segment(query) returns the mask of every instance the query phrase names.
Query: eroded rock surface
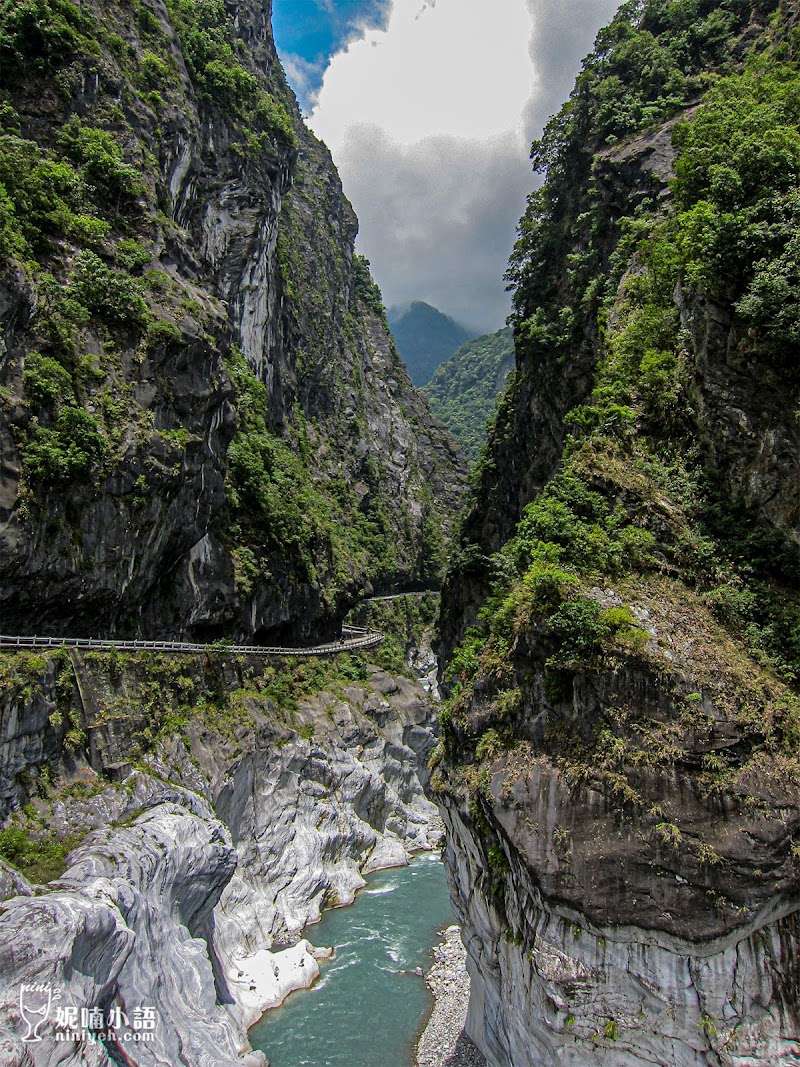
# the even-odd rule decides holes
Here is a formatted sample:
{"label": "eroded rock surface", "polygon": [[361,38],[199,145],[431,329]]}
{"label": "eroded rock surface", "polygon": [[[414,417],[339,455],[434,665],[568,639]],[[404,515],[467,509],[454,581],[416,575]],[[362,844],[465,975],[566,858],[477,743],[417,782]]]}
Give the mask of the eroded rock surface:
{"label": "eroded rock surface", "polygon": [[[798,983],[800,789],[797,612],[798,479],[797,336],[775,324],[793,300],[757,318],[748,311],[762,266],[776,286],[795,228],[775,229],[774,247],[733,258],[716,246],[720,273],[698,270],[710,248],[686,220],[719,210],[733,248],[760,204],[777,205],[794,194],[781,175],[751,174],[747,203],[715,200],[718,172],[739,183],[750,162],[728,155],[721,114],[736,100],[735,136],[758,116],[781,49],[797,27],[784,5],[740,4],[718,56],[703,58],[703,74],[719,63],[719,95],[696,79],[695,60],[674,43],[697,29],[681,6],[665,1],[621,8],[587,60],[571,98],[533,149],[546,183],[530,200],[509,272],[514,282],[516,374],[503,400],[443,593],[443,690],[450,700],[431,784],[444,810],[454,901],[467,946],[472,991],[467,1030],[495,1067],[760,1065],[800,1063],[800,990]],[[694,88],[666,102],[648,79],[656,52]],[[777,103],[772,127],[759,135],[759,144],[797,125]],[[754,81],[764,96],[752,99],[748,51],[771,57]],[[642,92],[640,116],[624,111]]]}
{"label": "eroded rock surface", "polygon": [[[492,865],[498,863],[476,846],[476,832],[467,813],[450,810],[446,818],[448,841],[447,861],[467,944],[471,994],[466,1032],[493,1064],[532,1067],[542,1064],[601,1065],[721,1064],[751,1067],[768,1062],[795,1064],[799,1055],[794,942],[798,935],[797,909],[765,906],[744,929],[700,943],[647,930],[642,919],[628,925],[587,921],[585,911],[544,894],[529,860],[520,860],[512,843],[503,849],[511,870],[505,878],[502,904],[493,892]],[[663,898],[663,888],[681,890],[682,876],[666,872],[655,876],[652,891]],[[597,886],[589,900],[599,904],[605,887]],[[641,879],[633,892],[646,896],[649,887]],[[569,870],[562,870],[559,882],[571,882]],[[531,819],[543,812],[532,808],[525,813]]]}
{"label": "eroded rock surface", "polygon": [[[135,1063],[259,1064],[263,1054],[249,1052],[245,1030],[294,989],[311,985],[318,976],[321,953],[299,934],[326,906],[349,903],[371,869],[406,863],[411,851],[438,843],[442,827],[434,806],[424,797],[425,763],[434,742],[429,696],[418,683],[371,668],[363,679],[302,700],[291,727],[277,719],[272,704],[251,694],[234,734],[224,734],[198,717],[182,734],[163,738],[135,771],[123,759],[146,722],[146,709],[131,705],[127,720],[103,721],[93,749],[100,759],[95,770],[116,776],[113,784],[67,758],[61,769],[78,775],[82,788],[66,792],[48,808],[53,831],[66,835],[85,825],[97,827],[69,857],[67,872],[37,896],[13,869],[3,871],[4,894],[11,896],[0,915],[0,966],[5,982],[0,1024],[10,1043],[27,1032],[19,1013],[19,984],[49,983],[63,1006],[104,1011],[155,1008],[157,1022],[152,1043],[137,1041],[122,1027],[104,1044],[82,1038],[74,1043],[56,1042],[55,1006],[42,1043],[25,1043],[29,1060],[38,1067],[59,1063],[109,1063],[119,1048]],[[96,665],[81,676],[83,697],[103,720],[102,673]],[[55,728],[44,715],[37,745],[48,746]],[[46,667],[40,680],[45,693],[53,675]],[[25,1063],[21,1044],[14,1063]]]}
{"label": "eroded rock surface", "polygon": [[[299,641],[334,632],[348,604],[371,583],[429,577],[440,567],[441,537],[458,507],[466,467],[459,448],[414,389],[391,341],[377,289],[353,248],[358,225],[326,148],[305,127],[273,46],[270,4],[241,0],[216,11],[229,67],[248,85],[249,104],[212,90],[191,58],[189,15],[159,3],[140,12],[85,2],[75,14],[82,34],[48,64],[9,57],[1,81],[13,112],[4,152],[21,152],[61,160],[91,204],[103,240],[82,240],[69,222],[44,225],[31,247],[6,256],[0,276],[0,380],[6,399],[0,417],[0,630],[13,633],[254,635]],[[68,122],[72,137],[106,145],[105,167],[116,153],[128,194],[103,199],[85,173],[84,147],[66,150],[58,132]],[[265,510],[260,490],[241,484],[241,435],[255,429],[261,437],[245,442],[250,464],[270,453],[262,481],[285,479]],[[148,92],[141,71],[161,70],[158,93]],[[303,516],[289,507],[304,485],[308,489]],[[39,385],[49,374],[58,377],[58,387]],[[309,523],[298,540],[290,532]]]}
{"label": "eroded rock surface", "polygon": [[[229,833],[200,798],[185,792],[179,804],[169,800],[156,803],[128,826],[99,831],[74,853],[65,875],[41,897],[11,899],[0,914],[0,965],[3,975],[2,1025],[24,1037],[26,1032],[20,1016],[20,984],[47,984],[58,998],[40,1029],[42,1042],[27,1042],[29,1057],[37,1065],[64,1063],[108,1064],[135,1047],[134,1063],[147,1064],[189,1062],[208,1067],[235,1064],[257,1065],[265,1062],[262,1055],[251,1053],[221,1003],[225,991],[217,988],[209,952],[213,934],[213,908],[237,865]],[[98,1044],[75,1020],[77,1040],[57,1040],[57,1034],[73,1037],[68,1028],[57,1026],[57,1008],[100,1008],[106,1019],[116,1006],[129,1021],[114,1029],[114,1038]],[[151,1040],[135,1041],[135,1009],[154,1008],[156,1021]],[[156,960],[169,961],[169,967],[156,965]]]}

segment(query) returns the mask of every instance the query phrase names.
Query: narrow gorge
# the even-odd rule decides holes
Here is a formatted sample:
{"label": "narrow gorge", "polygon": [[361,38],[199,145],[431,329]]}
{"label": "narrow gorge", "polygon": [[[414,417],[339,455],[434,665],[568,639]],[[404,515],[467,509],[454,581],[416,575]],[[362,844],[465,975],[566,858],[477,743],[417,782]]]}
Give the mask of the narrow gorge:
{"label": "narrow gorge", "polygon": [[[29,1049],[9,1034],[18,1029],[20,984],[50,984],[68,1007],[97,1006],[107,1014],[118,1004],[130,1018],[135,1005],[154,1008],[159,1022],[150,1043],[136,1046],[135,1063],[264,1063],[260,1054],[247,1054],[246,1030],[293,989],[311,985],[320,970],[313,949],[300,933],[326,907],[349,903],[371,869],[407,863],[410,851],[433,848],[442,834],[435,807],[424,797],[418,773],[434,743],[431,700],[419,683],[342,654],[333,662],[266,668],[259,659],[222,665],[216,656],[171,660],[93,653],[81,663],[20,653],[13,658],[12,699],[3,705],[4,722],[27,724],[4,744],[4,765],[13,770],[12,752],[25,749],[23,768],[7,781],[9,790],[36,767],[36,786],[4,834],[4,846],[19,845],[15,856],[39,883],[57,875],[57,883],[43,894],[4,866],[9,901],[0,915],[0,967],[4,980],[1,1011],[7,1042],[22,1063],[125,1062],[137,1033],[125,1027],[102,1044],[77,1029],[68,1060],[54,1039]],[[49,752],[57,708],[83,707],[84,752],[68,740],[62,753]],[[62,872],[46,869],[60,858],[40,845],[54,834],[70,845],[88,831]],[[59,772],[52,782],[44,767]]]}
{"label": "narrow gorge", "polygon": [[[600,33],[565,104],[532,147],[540,182],[529,198],[507,274],[514,297],[510,328],[466,344],[432,381],[432,398],[468,447],[473,466],[410,379],[391,337],[381,293],[355,243],[358,225],[327,148],[308,129],[275,51],[270,0],[15,0],[0,13],[0,634],[124,640],[124,647],[0,649],[0,1065],[266,1066],[270,1025],[247,1032],[292,992],[313,986],[330,951],[313,936],[322,911],[352,902],[368,875],[444,845],[450,895],[466,952],[471,991],[463,1041],[493,1067],[754,1067],[800,1063],[800,476],[800,244],[800,15],[793,0],[628,0]],[[380,645],[360,652],[341,642],[348,625],[381,633]],[[129,650],[135,640],[192,642],[200,651]],[[240,655],[235,646],[283,647],[285,655]]]}

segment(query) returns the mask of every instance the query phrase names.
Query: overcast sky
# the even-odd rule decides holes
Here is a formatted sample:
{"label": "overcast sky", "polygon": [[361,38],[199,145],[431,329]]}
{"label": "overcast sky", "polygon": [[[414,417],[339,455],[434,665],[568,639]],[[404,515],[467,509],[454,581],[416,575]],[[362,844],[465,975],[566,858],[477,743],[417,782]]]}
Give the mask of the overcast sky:
{"label": "overcast sky", "polygon": [[360,221],[358,250],[369,258],[387,306],[422,299],[476,330],[489,332],[502,326],[510,306],[503,279],[518,221],[534,181],[529,162],[530,143],[567,95],[597,32],[618,6],[617,0],[274,0],[274,34],[289,78],[315,133],[328,144]]}

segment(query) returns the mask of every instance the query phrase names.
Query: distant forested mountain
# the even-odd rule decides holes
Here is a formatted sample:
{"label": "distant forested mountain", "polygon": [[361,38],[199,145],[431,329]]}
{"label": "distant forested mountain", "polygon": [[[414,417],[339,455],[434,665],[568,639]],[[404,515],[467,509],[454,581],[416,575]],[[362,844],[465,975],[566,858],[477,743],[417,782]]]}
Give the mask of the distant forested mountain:
{"label": "distant forested mountain", "polygon": [[464,344],[438,368],[424,390],[428,396],[431,410],[450,430],[461,444],[470,462],[474,463],[486,438],[487,422],[496,408],[497,400],[514,365],[513,333],[509,326],[493,334],[481,336]]}
{"label": "distant forested mountain", "polygon": [[425,302],[415,301],[410,304],[390,309],[388,313],[389,324],[399,353],[406,366],[413,383],[419,387],[429,382],[436,369],[462,345],[474,336],[472,332],[451,318]]}

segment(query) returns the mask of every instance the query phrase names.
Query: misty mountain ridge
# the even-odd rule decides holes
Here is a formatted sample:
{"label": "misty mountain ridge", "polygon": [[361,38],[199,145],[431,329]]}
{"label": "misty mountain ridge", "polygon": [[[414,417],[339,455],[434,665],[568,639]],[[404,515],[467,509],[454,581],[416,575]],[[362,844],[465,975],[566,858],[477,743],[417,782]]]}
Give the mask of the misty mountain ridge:
{"label": "misty mountain ridge", "polygon": [[387,317],[398,352],[405,364],[412,382],[419,387],[429,382],[437,368],[462,345],[476,336],[474,332],[424,301],[414,301],[408,304],[396,306],[388,310]]}

